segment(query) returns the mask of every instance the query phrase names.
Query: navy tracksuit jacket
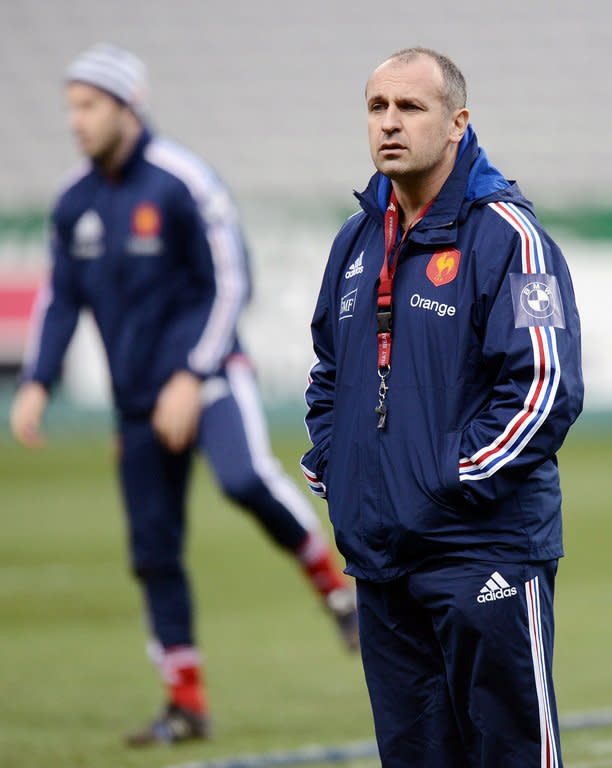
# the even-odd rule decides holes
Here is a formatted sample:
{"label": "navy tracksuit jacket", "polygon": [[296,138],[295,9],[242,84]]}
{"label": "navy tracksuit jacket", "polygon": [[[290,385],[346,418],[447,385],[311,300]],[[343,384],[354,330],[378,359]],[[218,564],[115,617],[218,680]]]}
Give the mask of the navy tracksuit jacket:
{"label": "navy tracksuit jacket", "polygon": [[359,199],[362,209],[345,223],[333,244],[312,323],[315,358],[306,395],[308,410],[306,421],[313,446],[301,462],[313,491],[326,495],[339,549],[347,559],[349,574],[378,582],[398,577],[428,558],[451,555],[463,558],[499,556],[517,561],[554,559],[562,555],[559,479],[555,454],[582,407],[583,390],[579,340],[580,326],[569,272],[560,250],[539,225],[530,206],[514,183],[508,183],[490,164],[471,131],[465,138],[455,168],[425,217],[410,232],[400,252],[393,297],[393,344],[386,430],[376,429],[379,379],[377,374],[376,289],[384,252],[383,223],[391,182],[377,172]]}
{"label": "navy tracksuit jacket", "polygon": [[186,369],[204,378],[220,370],[228,356],[239,349],[235,325],[251,292],[246,249],[240,235],[232,200],[212,170],[179,146],[145,131],[117,181],[109,180],[92,165],[61,194],[53,212],[52,254],[53,268],[49,292],[42,297],[42,319],[25,375],[50,387],[59,375],[61,363],[82,307],[91,308],[107,353],[116,405],[123,416],[150,413],[161,387],[176,370]]}

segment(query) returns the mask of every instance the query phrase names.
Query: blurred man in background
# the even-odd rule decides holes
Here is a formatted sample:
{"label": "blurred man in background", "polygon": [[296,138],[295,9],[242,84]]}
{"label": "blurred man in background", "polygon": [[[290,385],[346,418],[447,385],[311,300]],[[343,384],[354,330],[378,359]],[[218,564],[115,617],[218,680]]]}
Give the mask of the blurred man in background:
{"label": "blurred man in background", "polygon": [[145,66],[133,54],[109,45],[98,45],[86,51],[69,66],[65,82],[70,126],[88,162],[59,197],[53,213],[51,280],[38,302],[29,355],[11,413],[11,426],[16,439],[30,448],[42,445],[41,423],[52,385],[59,377],[62,361],[82,307],[91,308],[106,350],[117,411],[120,480],[126,507],[133,569],[141,584],[151,630],[150,650],[167,687],[167,702],[160,716],[127,738],[130,746],[210,737],[210,714],[199,653],[196,647],[190,591],[183,561],[186,488],[194,449],[205,453],[225,494],[250,512],[277,544],[295,557],[335,621],[348,648],[358,646],[354,592],[335,562],[315,513],[273,458],[252,368],[239,343],[236,326],[251,292],[247,256],[235,208],[224,185],[211,169],[181,147],[153,135],[147,126]]}
{"label": "blurred man in background", "polygon": [[582,406],[579,320],[568,268],[558,247],[542,229],[528,200],[489,163],[468,121],[465,80],[452,61],[432,50],[417,48],[400,51],[381,64],[368,79],[366,94],[370,148],[377,171],[359,200],[362,209],[345,223],[333,245],[312,324],[316,359],[307,393],[309,431],[313,446],[302,460],[312,490],[327,497],[338,544],[356,581],[362,654],[383,768],[557,768],[562,765],[552,676],[554,584],[558,558],[562,556],[561,496],[555,455]]}

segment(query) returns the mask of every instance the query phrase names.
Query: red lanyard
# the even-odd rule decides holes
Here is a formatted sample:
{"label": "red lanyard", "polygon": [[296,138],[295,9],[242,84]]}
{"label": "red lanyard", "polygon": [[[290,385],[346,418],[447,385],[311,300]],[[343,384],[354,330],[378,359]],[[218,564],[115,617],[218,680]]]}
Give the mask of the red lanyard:
{"label": "red lanyard", "polygon": [[408,228],[404,234],[400,243],[396,244],[399,225],[399,215],[396,194],[392,191],[384,222],[385,254],[380,273],[377,294],[377,326],[378,348],[378,370],[390,368],[391,350],[392,293],[394,276],[397,268],[399,250],[408,232]]}
{"label": "red lanyard", "polygon": [[396,244],[399,225],[399,212],[395,191],[392,189],[389,203],[384,220],[385,254],[379,277],[377,292],[377,328],[378,358],[377,369],[380,380],[379,391],[379,403],[375,410],[379,417],[377,428],[384,429],[387,416],[386,396],[389,388],[387,381],[391,368],[392,330],[392,299],[393,283],[399,258],[401,247],[411,228],[423,218],[432,204],[433,200],[424,206],[410,225],[406,229],[400,242]]}

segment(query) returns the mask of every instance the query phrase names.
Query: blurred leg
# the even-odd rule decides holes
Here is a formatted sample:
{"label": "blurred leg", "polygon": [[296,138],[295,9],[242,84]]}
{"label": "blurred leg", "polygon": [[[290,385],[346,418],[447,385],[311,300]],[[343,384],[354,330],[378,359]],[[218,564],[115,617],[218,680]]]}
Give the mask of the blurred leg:
{"label": "blurred leg", "polygon": [[337,622],[343,641],[350,650],[356,649],[358,641],[354,591],[338,566],[332,549],[312,506],[287,475],[272,454],[265,420],[253,372],[244,356],[237,356],[227,363],[227,375],[207,382],[205,386],[205,403],[198,436],[200,450],[206,453],[222,490],[232,500],[251,513],[271,539],[297,559],[309,581],[322,598]]}
{"label": "blurred leg", "polygon": [[194,645],[192,600],[183,562],[185,530],[185,497],[191,458],[190,450],[177,455],[166,450],[158,440],[147,419],[124,419],[121,426],[120,476],[127,510],[131,556],[134,572],[142,587],[153,639],[149,647],[150,655],[158,667],[167,691],[169,712],[128,737],[128,743],[133,746],[142,746],[153,742],[187,738],[204,738],[207,734],[207,724],[200,715],[209,708],[203,686],[199,652]]}
{"label": "blurred leg", "polygon": [[185,509],[185,495],[190,463],[189,451],[176,456],[166,451],[156,437],[147,419],[126,420],[122,422],[121,436],[120,475],[127,514],[132,567],[142,585],[153,632],[164,647],[191,644],[193,640],[191,595],[182,560],[184,543]]}
{"label": "blurred leg", "polygon": [[243,357],[234,357],[227,365],[227,387],[224,394],[204,409],[199,432],[199,445],[208,457],[221,488],[227,496],[251,513],[273,539],[282,547],[294,551],[305,541],[308,531],[320,531],[320,523],[312,507],[284,472],[280,464],[272,455],[266,424],[254,376],[250,366]]}

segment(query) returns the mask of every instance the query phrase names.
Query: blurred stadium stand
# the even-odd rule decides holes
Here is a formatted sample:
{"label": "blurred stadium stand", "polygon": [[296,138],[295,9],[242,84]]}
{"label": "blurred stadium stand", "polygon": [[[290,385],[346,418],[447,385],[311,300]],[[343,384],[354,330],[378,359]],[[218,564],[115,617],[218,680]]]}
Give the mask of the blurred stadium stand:
{"label": "blurred stadium stand", "polygon": [[214,161],[239,193],[297,190],[304,194],[342,195],[366,179],[370,166],[365,139],[363,88],[370,70],[391,52],[411,44],[431,45],[453,56],[466,74],[475,125],[484,145],[507,174],[520,179],[531,197],[558,201],[612,198],[609,170],[612,166],[607,79],[612,63],[610,24],[612,8],[607,0],[594,0],[582,6],[568,0],[535,2],[525,0],[501,6],[482,0],[460,3],[436,0],[424,4],[390,0],[382,6],[350,0],[312,0],[302,4],[268,0],[231,3],[160,0],[69,0],[0,2],[0,91],[3,105],[0,138],[4,149],[0,201],[7,205],[50,197],[74,156],[62,117],[60,75],[77,51],[102,38],[131,47],[148,62],[153,86],[153,111],[161,127]]}
{"label": "blurred stadium stand", "polygon": [[[31,291],[45,269],[44,216],[67,170],[79,161],[63,119],[61,76],[66,65],[82,48],[103,39],[131,48],[147,62],[151,75],[153,124],[183,142],[215,165],[236,193],[253,251],[256,294],[245,333],[270,400],[299,398],[310,357],[308,323],[331,238],[343,216],[354,209],[351,189],[364,187],[372,170],[367,148],[363,90],[368,73],[390,52],[412,44],[428,45],[451,55],[466,75],[474,125],[493,162],[520,185],[541,211],[549,213],[573,269],[585,324],[585,359],[593,408],[612,408],[612,367],[605,330],[603,287],[611,280],[612,207],[609,76],[612,69],[611,4],[597,0],[581,6],[567,0],[557,2],[522,0],[506,6],[478,0],[458,4],[445,0],[417,4],[392,0],[383,4],[320,0],[299,4],[268,0],[230,4],[185,0],[83,0],[0,2],[0,72],[2,171],[0,178],[0,366],[12,373],[23,344],[23,321],[31,302]],[[93,359],[79,369],[93,372],[88,379],[68,375],[68,390],[94,402],[104,398],[105,386],[92,384],[100,365]],[[594,211],[604,226],[577,233],[576,224]],[[88,330],[76,345],[78,359],[92,353]],[[594,234],[611,237],[595,245],[589,240]],[[282,343],[282,364],[274,352]]]}

